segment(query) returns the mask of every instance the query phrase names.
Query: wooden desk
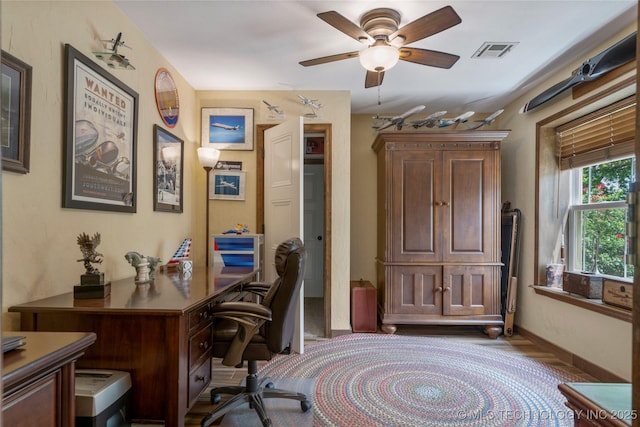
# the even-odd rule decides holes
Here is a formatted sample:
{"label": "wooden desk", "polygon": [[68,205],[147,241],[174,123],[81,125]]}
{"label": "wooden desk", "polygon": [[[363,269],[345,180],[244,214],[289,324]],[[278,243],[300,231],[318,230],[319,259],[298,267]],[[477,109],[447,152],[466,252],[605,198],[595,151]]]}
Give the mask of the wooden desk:
{"label": "wooden desk", "polygon": [[75,361],[83,355],[86,348],[95,343],[96,337],[94,333],[55,333],[10,331],[6,335],[22,335],[26,337],[24,346],[3,355],[2,379],[3,386],[2,399],[2,424],[6,426],[45,426],[66,427],[75,425]]}
{"label": "wooden desk", "polygon": [[97,341],[78,363],[78,368],[96,368],[129,371],[132,382],[132,398],[131,419],[136,422],[164,422],[166,427],[183,427],[184,416],[210,381],[211,365],[211,308],[215,301],[223,299],[255,276],[256,272],[249,268],[236,268],[222,272],[211,269],[195,269],[190,279],[183,280],[179,273],[157,273],[153,285],[136,286],[132,278],[111,282],[111,295],[103,299],[73,299],[73,292],[12,307],[8,311],[21,313],[21,329],[37,331],[87,331],[97,333]]}
{"label": "wooden desk", "polygon": [[638,414],[632,409],[631,400],[631,384],[623,383],[567,383],[561,384],[557,387],[567,399],[566,405],[574,412],[574,423],[575,427],[607,426],[626,427],[632,425],[632,420],[637,418]]}

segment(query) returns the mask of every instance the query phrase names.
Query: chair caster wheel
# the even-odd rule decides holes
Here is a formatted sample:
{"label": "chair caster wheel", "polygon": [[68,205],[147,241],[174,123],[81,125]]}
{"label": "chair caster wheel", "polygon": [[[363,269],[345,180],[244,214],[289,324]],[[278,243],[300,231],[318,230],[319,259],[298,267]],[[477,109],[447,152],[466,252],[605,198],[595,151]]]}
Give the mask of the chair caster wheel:
{"label": "chair caster wheel", "polygon": [[305,400],[300,402],[301,404],[301,408],[303,412],[307,412],[312,406],[312,402],[308,401],[310,400]]}
{"label": "chair caster wheel", "polygon": [[221,399],[221,396],[218,394],[212,394],[210,400],[211,404],[216,404],[220,403]]}
{"label": "chair caster wheel", "polygon": [[270,382],[267,383],[263,386],[268,389],[273,389],[275,388],[274,383],[270,381]]}

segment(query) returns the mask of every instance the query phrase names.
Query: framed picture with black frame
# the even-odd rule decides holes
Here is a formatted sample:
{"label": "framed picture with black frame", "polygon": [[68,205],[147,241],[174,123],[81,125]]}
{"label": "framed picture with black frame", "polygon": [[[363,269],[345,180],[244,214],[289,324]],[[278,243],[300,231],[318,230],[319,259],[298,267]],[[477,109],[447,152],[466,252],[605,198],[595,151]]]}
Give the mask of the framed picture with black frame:
{"label": "framed picture with black frame", "polygon": [[68,44],[65,47],[66,70],[65,89],[65,117],[63,197],[62,204],[64,208],[72,208],[135,213],[136,209],[136,146],[139,96],[135,91]]}
{"label": "framed picture with black frame", "polygon": [[153,137],[154,145],[154,211],[183,213],[183,173],[184,143],[181,139],[167,131],[158,125],[154,125]]}
{"label": "framed picture with black frame", "polygon": [[2,88],[0,105],[2,105],[1,113],[2,126],[0,126],[2,151],[2,169],[25,174],[29,172],[30,162],[30,129],[31,101],[32,67],[19,59],[2,50],[1,55],[1,70],[2,82],[0,86]]}

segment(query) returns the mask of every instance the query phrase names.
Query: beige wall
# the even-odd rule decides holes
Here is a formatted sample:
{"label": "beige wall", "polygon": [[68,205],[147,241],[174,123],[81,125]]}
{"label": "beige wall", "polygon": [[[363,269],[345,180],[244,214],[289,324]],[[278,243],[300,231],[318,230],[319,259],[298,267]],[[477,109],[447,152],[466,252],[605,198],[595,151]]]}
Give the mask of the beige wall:
{"label": "beige wall", "polygon": [[[202,169],[194,166],[196,145],[198,140],[195,92],[159,53],[152,48],[136,29],[111,2],[44,1],[38,2],[11,2],[2,2],[2,48],[33,67],[31,127],[31,168],[27,175],[3,171],[2,207],[3,211],[3,308],[5,329],[18,328],[18,316],[6,314],[6,307],[36,299],[71,291],[84,271],[83,264],[75,261],[82,257],[75,239],[81,233],[101,233],[102,242],[98,248],[105,260],[99,268],[111,280],[132,276],[133,270],[124,258],[124,253],[134,250],[167,261],[185,237],[197,238],[195,225],[205,214],[194,206],[194,197],[205,189],[195,179]],[[127,53],[137,70],[108,69],[102,61],[96,63],[139,93],[139,112],[137,146],[137,214],[117,213],[61,208],[64,92],[64,44],[68,43],[87,56],[93,57],[91,52],[101,47],[99,40],[114,38],[121,30],[126,41],[133,49]],[[153,89],[155,73],[159,67],[167,67],[172,72],[180,93],[180,116],[178,125],[170,131],[185,140],[184,214],[153,212],[153,124],[163,124],[156,108]],[[200,249],[196,248],[193,255],[201,257]]]}
{"label": "beige wall", "polygon": [[[323,107],[317,111],[317,118],[305,118],[305,123],[331,123],[331,154],[332,168],[331,181],[332,195],[331,210],[332,220],[330,225],[332,240],[331,252],[332,256],[331,275],[331,304],[332,308],[331,329],[339,331],[350,330],[349,294],[350,250],[350,199],[351,187],[345,184],[350,182],[350,160],[351,156],[350,131],[350,94],[346,91],[309,91],[301,90],[296,92],[290,91],[206,91],[197,93],[198,108],[213,107],[230,107],[253,108],[256,124],[279,123],[269,119],[269,112],[262,99],[284,110],[285,119],[294,119],[310,112],[309,107],[303,105],[297,95],[299,93],[311,99],[317,99]],[[223,151],[220,160],[241,161],[247,174],[246,200],[244,202],[215,200],[210,203],[210,226],[212,232],[221,232],[238,223],[246,223],[252,231],[256,231],[256,151]],[[198,209],[204,209],[204,205],[199,205]]]}
{"label": "beige wall", "polygon": [[375,266],[377,218],[376,214],[377,192],[377,170],[376,155],[371,147],[377,133],[372,127],[373,123],[371,115],[359,114],[361,115],[352,115],[351,130],[351,265],[351,280],[365,279],[376,285],[376,270]]}
{"label": "beige wall", "polygon": [[[553,84],[567,78],[581,63],[582,59],[560,71],[538,87],[532,88],[530,92],[507,107],[499,122],[500,127],[513,130],[502,146],[502,187],[503,199],[511,201],[513,207],[522,210],[523,221],[520,272],[516,324],[562,348],[627,380],[631,381],[632,335],[632,325],[628,323],[536,294],[530,286],[534,280],[534,254],[537,237],[534,230],[535,217],[536,142],[535,138],[536,124],[580,100],[572,100],[569,92],[525,114],[518,114],[518,109],[533,97]],[[595,55],[635,30],[635,26],[626,29],[593,51],[590,55]],[[545,221],[541,220],[540,228],[545,227]]]}

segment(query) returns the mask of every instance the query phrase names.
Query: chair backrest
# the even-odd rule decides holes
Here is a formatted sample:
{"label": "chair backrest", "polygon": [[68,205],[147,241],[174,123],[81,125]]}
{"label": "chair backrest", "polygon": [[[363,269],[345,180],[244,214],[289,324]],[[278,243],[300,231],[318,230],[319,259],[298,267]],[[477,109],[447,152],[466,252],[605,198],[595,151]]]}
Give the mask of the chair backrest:
{"label": "chair backrest", "polygon": [[293,337],[296,320],[297,305],[304,276],[306,253],[305,247],[299,238],[291,238],[281,243],[275,251],[275,265],[278,276],[262,302],[272,309],[272,321],[265,323],[265,333],[269,350],[275,353],[280,353],[292,344]]}

